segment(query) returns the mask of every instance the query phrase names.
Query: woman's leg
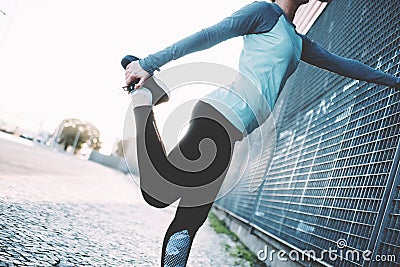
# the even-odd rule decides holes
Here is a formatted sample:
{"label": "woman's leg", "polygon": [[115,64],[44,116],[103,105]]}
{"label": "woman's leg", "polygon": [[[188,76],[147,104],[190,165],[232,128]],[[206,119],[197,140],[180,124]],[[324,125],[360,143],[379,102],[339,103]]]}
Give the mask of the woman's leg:
{"label": "woman's leg", "polygon": [[137,149],[142,193],[148,203],[157,207],[164,207],[181,197],[181,200],[174,219],[170,225],[164,239],[161,264],[165,267],[177,267],[186,265],[194,236],[204,222],[226,174],[231,159],[234,143],[242,137],[238,130],[231,125],[224,117],[207,104],[199,102],[194,109],[188,131],[167,157],[155,124],[151,107],[147,106],[136,107],[134,110],[137,130]]}
{"label": "woman's leg", "polygon": [[152,109],[152,106],[140,106],[134,108],[135,121],[136,125],[137,153],[141,191],[144,199],[149,204],[155,207],[162,208],[167,206],[177,200],[179,197],[176,187],[164,179],[155,168],[153,162],[164,166],[168,160],[166,157],[164,145],[161,140],[156,126]]}
{"label": "woman's leg", "polygon": [[140,181],[143,196],[149,204],[158,207],[164,207],[175,201],[189,188],[199,188],[212,182],[226,171],[229,164],[231,155],[233,140],[238,140],[239,131],[230,124],[223,116],[210,106],[200,101],[194,109],[188,132],[180,141],[167,157],[155,123],[151,106],[141,106],[134,108],[137,132],[137,150]]}
{"label": "woman's leg", "polygon": [[198,230],[205,221],[212,204],[210,203],[205,205],[196,207],[178,207],[175,216],[166,233],[164,239],[162,251],[161,266],[164,267],[182,267],[186,266],[194,237]]}
{"label": "woman's leg", "polygon": [[[212,181],[209,187],[204,186],[198,188],[196,193],[193,188],[188,188],[181,193],[181,199],[174,218],[168,229],[164,238],[162,253],[162,267],[182,267],[186,265],[194,237],[198,230],[204,223],[221,186],[227,172],[231,158],[235,142],[241,138],[239,131],[235,128],[223,117],[208,105],[201,103],[195,107],[193,114],[194,119],[191,120],[188,132],[181,140],[168,156],[171,162],[177,161],[175,154],[179,149],[186,158],[195,159],[200,157],[199,148],[200,142],[206,138],[211,139],[217,149],[217,153],[216,158],[209,167],[201,171],[202,176],[191,176],[179,177],[182,179],[202,179],[205,181]],[[218,167],[213,166],[217,163]]]}

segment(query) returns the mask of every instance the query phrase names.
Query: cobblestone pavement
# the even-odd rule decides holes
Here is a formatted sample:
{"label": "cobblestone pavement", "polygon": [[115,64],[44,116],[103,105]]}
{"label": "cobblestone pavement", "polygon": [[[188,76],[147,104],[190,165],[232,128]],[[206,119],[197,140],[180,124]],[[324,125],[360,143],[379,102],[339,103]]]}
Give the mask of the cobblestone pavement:
{"label": "cobblestone pavement", "polygon": [[[173,217],[175,208],[156,209],[149,206],[142,200],[136,184],[129,177],[94,163],[78,159],[74,157],[54,152],[38,147],[30,147],[0,138],[0,266],[122,266],[160,266],[159,257],[164,233]],[[233,244],[227,236],[215,234],[207,222],[199,232],[194,242],[188,266],[235,266],[235,260],[225,250],[225,244]]]}

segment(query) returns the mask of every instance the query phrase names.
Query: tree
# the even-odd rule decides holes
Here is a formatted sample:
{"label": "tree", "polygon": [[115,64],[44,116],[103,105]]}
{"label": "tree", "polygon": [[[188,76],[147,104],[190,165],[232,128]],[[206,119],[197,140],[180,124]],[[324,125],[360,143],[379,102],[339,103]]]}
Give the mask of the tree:
{"label": "tree", "polygon": [[58,128],[56,140],[58,144],[62,144],[65,151],[70,145],[74,149],[74,153],[80,150],[85,143],[90,149],[91,148],[98,151],[101,147],[101,143],[99,139],[100,135],[99,131],[96,127],[91,124],[87,122],[83,122],[78,119],[71,118],[71,119],[64,119]]}

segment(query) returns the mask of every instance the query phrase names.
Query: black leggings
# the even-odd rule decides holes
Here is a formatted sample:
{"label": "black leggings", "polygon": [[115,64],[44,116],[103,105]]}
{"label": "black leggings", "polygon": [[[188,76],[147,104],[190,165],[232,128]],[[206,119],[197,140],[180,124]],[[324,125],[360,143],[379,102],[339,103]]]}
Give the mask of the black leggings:
{"label": "black leggings", "polygon": [[137,149],[140,183],[142,194],[147,203],[155,207],[163,208],[180,199],[175,216],[166,233],[163,244],[161,265],[170,267],[186,265],[192,241],[197,231],[205,221],[224,179],[230,163],[235,142],[242,138],[242,134],[222,115],[211,106],[199,100],[195,106],[192,113],[187,133],[172,150],[167,156],[158,132],[151,107],[145,106],[134,108],[137,133]]}

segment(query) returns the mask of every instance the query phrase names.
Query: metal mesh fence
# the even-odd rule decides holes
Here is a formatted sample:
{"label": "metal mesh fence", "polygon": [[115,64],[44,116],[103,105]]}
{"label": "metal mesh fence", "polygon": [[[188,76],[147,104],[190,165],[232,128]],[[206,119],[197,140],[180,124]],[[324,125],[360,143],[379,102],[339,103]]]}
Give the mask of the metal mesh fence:
{"label": "metal mesh fence", "polygon": [[[285,88],[287,97],[278,118],[277,140],[271,168],[258,176],[264,182],[256,192],[249,192],[249,184],[255,181],[245,175],[233,191],[216,204],[294,246],[306,250],[313,250],[319,253],[328,248],[337,249],[337,240],[346,240],[347,246],[336,253],[337,261],[325,257],[324,261],[335,266],[400,266],[400,182],[398,166],[400,154],[399,144],[400,132],[400,94],[387,87],[348,79],[302,63]],[[359,60],[370,66],[399,76],[400,70],[400,0],[385,1],[333,0],[308,33],[311,38],[330,51],[342,56]],[[396,255],[395,259],[380,263],[350,256],[346,251],[356,251],[360,253],[366,250],[373,250],[372,260],[378,255]],[[272,152],[267,149],[265,158]]]}

